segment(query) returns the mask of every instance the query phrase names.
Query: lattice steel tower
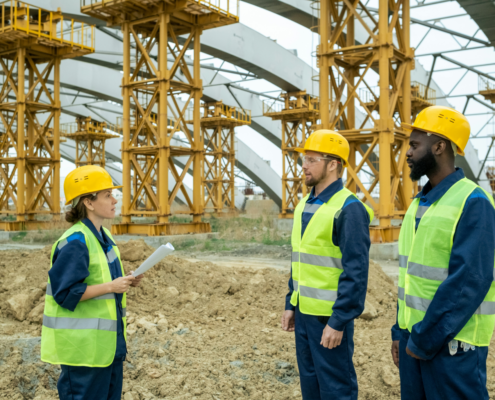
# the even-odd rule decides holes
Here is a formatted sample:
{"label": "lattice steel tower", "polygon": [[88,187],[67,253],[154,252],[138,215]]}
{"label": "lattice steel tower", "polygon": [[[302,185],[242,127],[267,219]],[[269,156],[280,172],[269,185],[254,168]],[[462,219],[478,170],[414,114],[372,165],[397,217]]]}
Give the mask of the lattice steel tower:
{"label": "lattice steel tower", "polygon": [[203,116],[201,120],[201,130],[205,146],[204,175],[203,183],[205,196],[205,211],[213,213],[217,216],[235,215],[237,212],[235,206],[235,174],[234,170],[236,157],[235,146],[235,127],[251,124],[251,112],[246,110],[239,110],[225,105],[220,101],[214,102],[204,102],[203,107]]}
{"label": "lattice steel tower", "polygon": [[77,117],[75,123],[67,123],[61,125],[61,136],[74,140],[76,143],[76,157],[75,161],[76,167],[87,165],[97,165],[103,168],[105,167],[105,141],[109,139],[121,137],[119,135],[111,132],[118,132],[121,128],[116,125],[107,124],[106,122],[101,123],[93,120],[89,117],[85,118],[81,117]]}
{"label": "lattice steel tower", "polygon": [[[205,207],[202,189],[204,149],[200,126],[200,100],[202,96],[202,82],[200,76],[200,34],[204,30],[238,22],[238,1],[193,0],[82,0],[81,12],[106,21],[109,26],[122,26],[124,46],[123,75],[123,142],[122,151],[123,173],[123,192],[122,223],[113,227],[113,232],[119,234],[132,233],[153,235],[211,231],[210,225],[200,221]],[[192,215],[192,223],[170,223],[171,205],[179,190],[183,193],[189,209],[186,213]],[[193,199],[188,196],[183,181],[191,164],[193,172]],[[153,224],[132,223],[131,217],[142,215],[158,218]],[[172,159],[178,156],[188,157],[185,168],[179,173]],[[184,134],[186,144],[178,146],[171,146],[172,136],[180,133]],[[193,130],[188,129],[185,115],[187,107],[193,107]],[[137,109],[137,128],[131,132],[131,109]],[[185,57],[187,49],[193,49],[193,66],[191,70]],[[142,209],[141,193],[146,193],[150,210]],[[157,127],[151,123],[149,117],[154,109],[158,113]],[[169,191],[169,170],[175,179],[177,185]],[[137,160],[141,156],[146,156],[149,161],[144,165]],[[138,181],[137,189],[130,184],[133,178]],[[156,179],[149,178],[156,173]]]}
{"label": "lattice steel tower", "polygon": [[[35,221],[36,215],[51,214],[56,221],[60,216],[60,148],[59,120],[61,111],[60,98],[60,60],[89,54],[94,51],[93,41],[94,27],[72,19],[65,19],[60,11],[53,12],[21,2],[8,0],[0,3],[0,66],[2,71],[0,97],[0,211],[1,215],[12,215],[16,217],[16,222],[0,222],[0,229],[9,230],[39,229],[46,225],[46,221]],[[48,84],[53,85],[53,90],[49,89]]]}
{"label": "lattice steel tower", "polygon": [[[355,193],[358,189],[364,195],[363,200],[372,206],[378,221],[378,226],[372,228],[372,240],[387,242],[397,240],[400,227],[392,225],[392,219],[402,219],[411,201],[413,190],[405,155],[408,148],[408,133],[401,128],[401,123],[411,123],[411,85],[410,72],[414,62],[414,54],[410,44],[410,9],[409,0],[379,0],[378,15],[358,1],[320,0],[320,31],[321,41],[317,51],[320,74],[320,107],[322,127],[329,129],[340,128],[339,132],[349,140],[351,148],[346,186]],[[358,175],[365,163],[371,171],[371,183],[365,186]],[[372,69],[379,74],[379,88],[376,93],[367,80]],[[357,124],[355,112],[357,101],[366,114],[364,120]],[[356,43],[355,32],[358,27],[367,33],[367,40]],[[373,98],[371,107],[367,106],[362,93],[367,93]],[[373,189],[379,185],[379,200],[372,196]]]}
{"label": "lattice steel tower", "polygon": [[263,115],[270,117],[274,120],[281,120],[282,124],[282,153],[283,165],[282,188],[282,204],[280,218],[293,218],[294,211],[300,200],[299,193],[303,198],[307,193],[307,188],[303,181],[303,171],[298,152],[294,152],[296,147],[304,147],[305,141],[314,130],[320,117],[319,112],[319,102],[318,98],[310,96],[304,91],[298,92],[290,92],[282,94],[283,104],[268,100],[263,101]]}

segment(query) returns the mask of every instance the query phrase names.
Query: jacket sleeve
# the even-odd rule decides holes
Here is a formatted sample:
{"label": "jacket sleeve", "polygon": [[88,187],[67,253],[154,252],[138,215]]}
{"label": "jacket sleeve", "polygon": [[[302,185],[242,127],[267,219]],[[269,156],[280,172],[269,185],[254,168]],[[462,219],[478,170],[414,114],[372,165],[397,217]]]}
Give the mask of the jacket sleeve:
{"label": "jacket sleeve", "polygon": [[397,306],[396,321],[394,325],[393,325],[391,329],[392,341],[396,341],[400,340],[400,336],[401,336],[400,332],[400,328],[398,322],[398,317],[399,305],[397,302]]}
{"label": "jacket sleeve", "polygon": [[338,331],[343,331],[345,325],[356,318],[363,312],[367,290],[368,278],[370,241],[369,230],[369,216],[363,204],[352,196],[350,196],[334,224],[335,238],[338,243],[333,242],[340,247],[342,254],[342,261],[343,271],[339,279],[337,299],[333,307],[333,313],[327,322],[330,327]]}
{"label": "jacket sleeve", "polygon": [[424,359],[432,359],[443,346],[448,344],[461,330],[482,303],[490,288],[494,275],[495,243],[495,210],[481,189],[476,189],[468,199],[465,205],[454,236],[453,245],[449,262],[449,273],[447,278],[439,287],[422,321],[414,325],[407,345],[412,352]]}
{"label": "jacket sleeve", "polygon": [[89,252],[84,240],[84,234],[76,233],[67,238],[67,244],[59,244],[54,255],[52,268],[49,270],[49,274],[52,291],[53,296],[58,305],[71,311],[74,311],[82,296],[86,290],[87,284],[83,282],[89,275]]}
{"label": "jacket sleeve", "polygon": [[290,302],[293,291],[293,283],[292,274],[292,270],[291,268],[290,277],[288,283],[289,291],[286,296],[286,301],[285,308],[286,312],[288,310],[294,311],[296,309],[295,308]]}

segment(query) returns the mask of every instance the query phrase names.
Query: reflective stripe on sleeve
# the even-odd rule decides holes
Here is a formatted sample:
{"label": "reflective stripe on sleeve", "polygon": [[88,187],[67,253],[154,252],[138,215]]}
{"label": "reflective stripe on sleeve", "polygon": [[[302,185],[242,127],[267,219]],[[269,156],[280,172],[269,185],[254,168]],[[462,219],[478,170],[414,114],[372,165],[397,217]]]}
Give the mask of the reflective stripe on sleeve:
{"label": "reflective stripe on sleeve", "polygon": [[95,318],[81,319],[77,318],[57,317],[51,317],[44,315],[43,318],[43,326],[53,329],[61,329],[84,330],[90,329],[117,332],[117,321],[112,320]]}
{"label": "reflective stripe on sleeve", "polygon": [[408,258],[408,256],[399,255],[399,267],[402,268],[407,268]]}
{"label": "reflective stripe on sleeve", "polygon": [[306,297],[316,299],[318,300],[335,301],[337,300],[337,291],[336,291],[321,289],[312,288],[304,286],[300,286],[300,295]]}
{"label": "reflective stripe on sleeve", "polygon": [[63,239],[65,240],[60,241],[58,245],[57,246],[58,250],[60,250],[68,244],[68,243],[67,239]]}
{"label": "reflective stripe on sleeve", "polygon": [[331,257],[325,256],[321,256],[310,254],[304,253],[300,253],[300,262],[303,263],[316,266],[329,267],[337,268],[339,269],[343,269],[342,264],[342,260],[338,258]]}
{"label": "reflective stripe on sleeve", "polygon": [[[102,300],[115,299],[115,297],[114,293],[109,293],[104,295],[103,295],[87,300]],[[46,295],[53,296],[51,284],[49,282],[47,285],[46,291]]]}
{"label": "reflective stripe on sleeve", "polygon": [[407,274],[431,280],[439,281],[443,281],[447,279],[448,275],[448,268],[439,268],[431,267],[413,262],[409,262],[407,272]]}

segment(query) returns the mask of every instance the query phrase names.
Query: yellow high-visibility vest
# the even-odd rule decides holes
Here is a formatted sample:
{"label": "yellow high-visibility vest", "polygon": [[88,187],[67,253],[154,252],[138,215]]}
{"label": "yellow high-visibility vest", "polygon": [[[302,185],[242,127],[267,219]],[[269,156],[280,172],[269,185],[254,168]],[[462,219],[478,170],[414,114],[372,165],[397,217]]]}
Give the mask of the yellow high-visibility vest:
{"label": "yellow high-visibility vest", "polygon": [[[48,280],[43,320],[41,344],[41,360],[48,363],[76,366],[99,367],[108,367],[113,361],[116,353],[117,337],[117,314],[115,294],[111,293],[79,302],[74,311],[70,311],[58,305],[52,295],[50,280]],[[56,248],[61,248],[67,244],[67,238],[74,233],[79,232],[84,234],[89,253],[89,275],[84,281],[88,286],[111,282],[112,280],[107,258],[98,240],[84,223],[78,222],[63,234],[59,240],[53,245],[51,255],[51,265],[53,265],[53,256]],[[124,335],[126,339],[126,294],[124,293],[122,298]],[[109,254],[113,254],[119,259],[123,277],[125,275],[117,246],[113,246],[113,250]],[[113,240],[109,231],[104,228],[106,236]]]}
{"label": "yellow high-visibility vest", "polygon": [[[332,316],[333,306],[337,298],[339,278],[343,271],[342,260],[342,254],[340,248],[333,243],[332,237],[334,221],[337,212],[341,210],[347,198],[354,195],[349,189],[344,188],[339,191],[326,203],[320,206],[311,219],[302,237],[302,214],[305,208],[309,195],[304,198],[297,206],[294,213],[294,223],[292,233],[292,277],[294,290],[291,297],[291,303],[294,307],[299,304],[300,311],[305,314],[321,316]],[[372,209],[363,203],[372,221],[374,215]]]}
{"label": "yellow high-visibility vest", "polygon": [[[399,236],[399,269],[398,322],[401,329],[407,329],[411,332],[413,326],[423,320],[429,306],[442,282],[448,278],[448,270],[454,235],[466,201],[473,191],[480,186],[465,178],[452,186],[441,198],[426,209],[420,209],[419,204],[419,198],[415,199],[406,213]],[[490,289],[483,302],[456,337],[457,340],[477,346],[489,346],[495,324],[495,283],[492,283]],[[415,227],[415,220],[418,212],[422,215],[417,231]],[[492,196],[487,194],[487,197],[494,206]]]}

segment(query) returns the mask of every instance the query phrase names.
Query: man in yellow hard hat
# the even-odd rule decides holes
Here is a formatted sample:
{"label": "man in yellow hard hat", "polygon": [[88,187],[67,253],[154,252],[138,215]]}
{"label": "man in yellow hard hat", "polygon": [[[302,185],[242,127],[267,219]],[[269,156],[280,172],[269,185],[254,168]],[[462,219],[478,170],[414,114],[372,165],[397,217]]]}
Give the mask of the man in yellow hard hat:
{"label": "man in yellow hard hat", "polygon": [[464,115],[448,107],[432,106],[421,111],[413,125],[405,125],[411,132],[407,157],[411,178],[416,181],[425,175],[429,180],[413,201],[404,218],[399,239],[399,282],[397,323],[392,330],[392,356],[400,371],[402,400],[457,399],[489,400],[486,385],[486,364],[488,349],[495,324],[495,290],[494,277],[495,247],[495,214],[493,198],[475,183],[466,178],[462,169],[455,167],[455,155],[463,155],[470,133],[470,125]]}
{"label": "man in yellow hard hat", "polygon": [[373,211],[365,205],[351,192],[343,186],[341,177],[342,169],[348,164],[349,144],[343,136],[331,130],[318,130],[309,137],[304,147],[295,150],[303,154],[303,167],[306,185],[312,187],[311,193],[302,200],[295,209],[292,236],[292,266],[285,311],[282,317],[282,330],[295,331],[296,349],[303,400],[333,399],[340,400],[358,400],[358,388],[355,370],[352,361],[354,346],[353,338],[354,321],[362,312],[364,308],[368,277],[370,239],[369,234],[369,225],[373,217]]}

